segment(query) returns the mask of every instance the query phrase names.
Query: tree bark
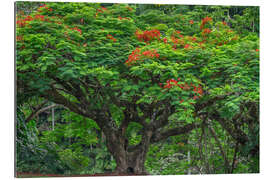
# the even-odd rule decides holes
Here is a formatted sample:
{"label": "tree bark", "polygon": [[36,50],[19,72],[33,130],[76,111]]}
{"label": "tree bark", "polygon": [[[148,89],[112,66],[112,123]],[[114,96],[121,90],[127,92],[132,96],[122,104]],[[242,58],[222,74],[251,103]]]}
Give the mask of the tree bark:
{"label": "tree bark", "polygon": [[148,174],[145,168],[144,164],[146,159],[146,155],[148,151],[152,134],[152,131],[146,130],[145,130],[141,141],[139,145],[136,146],[136,148],[132,148],[128,146],[128,142],[126,138],[118,133],[106,132],[103,133],[106,135],[106,141],[108,149],[113,156],[116,162],[117,166],[114,172],[117,175],[146,175]]}

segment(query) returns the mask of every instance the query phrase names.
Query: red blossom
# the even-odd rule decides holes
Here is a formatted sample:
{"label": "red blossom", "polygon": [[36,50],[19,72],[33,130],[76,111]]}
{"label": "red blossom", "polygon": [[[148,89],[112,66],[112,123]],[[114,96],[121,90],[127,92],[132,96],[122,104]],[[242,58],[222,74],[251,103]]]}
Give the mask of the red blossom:
{"label": "red blossom", "polygon": [[72,30],[74,30],[80,33],[81,35],[82,33],[81,29],[80,29],[76,27],[72,28]]}
{"label": "red blossom", "polygon": [[191,46],[188,44],[187,44],[183,47],[186,49],[190,48]]}
{"label": "red blossom", "polygon": [[102,7],[101,7],[105,12],[107,9],[108,8]]}
{"label": "red blossom", "polygon": [[136,37],[140,40],[144,40],[144,42],[148,42],[155,39],[160,39],[160,31],[158,30],[152,30],[140,32],[137,30],[135,33]]}
{"label": "red blossom", "polygon": [[127,61],[125,62],[127,65],[131,65],[132,64],[138,60],[140,60],[140,55],[141,57],[140,51],[142,51],[138,48],[136,48],[129,56]]}
{"label": "red blossom", "polygon": [[195,100],[199,98],[198,96],[194,96],[193,99]]}
{"label": "red blossom", "polygon": [[141,59],[145,57],[153,59],[155,58],[159,58],[160,56],[157,52],[157,50],[149,50],[142,52],[141,51],[139,48],[136,48],[129,56],[127,61],[125,63],[128,65],[130,65],[138,61],[139,60],[143,60]]}
{"label": "red blossom", "polygon": [[198,95],[203,95],[203,91],[201,86],[200,85],[197,87],[193,85],[194,89],[193,90],[194,92],[200,94]]}
{"label": "red blossom", "polygon": [[16,41],[22,41],[23,40],[23,36],[16,36]]}
{"label": "red blossom", "polygon": [[179,39],[173,36],[171,36],[171,40],[172,40],[174,44],[177,44]]}
{"label": "red blossom", "polygon": [[169,89],[173,87],[173,86],[177,86],[178,85],[178,81],[177,81],[173,79],[169,79],[171,80],[167,80],[166,83],[166,85],[162,88],[167,89],[165,88]]}
{"label": "red blossom", "polygon": [[163,41],[165,43],[169,42],[168,41],[167,38],[164,38]]}
{"label": "red blossom", "polygon": [[205,28],[207,29],[204,29],[202,33],[203,35],[211,33],[211,30],[209,28]]}
{"label": "red blossom", "polygon": [[28,16],[23,19],[17,20],[16,23],[19,27],[23,27],[29,22],[35,19],[31,16]]}
{"label": "red blossom", "polygon": [[102,13],[108,9],[104,7],[101,7],[101,9],[97,9],[98,12],[97,12],[95,16],[99,15],[98,14],[98,13]]}
{"label": "red blossom", "polygon": [[113,42],[116,42],[118,40],[116,39],[111,35],[109,34],[108,33],[107,38],[113,40]]}
{"label": "red blossom", "polygon": [[206,16],[203,20],[202,18],[202,22],[200,26],[200,29],[203,29],[204,25],[208,22],[212,21],[212,18],[207,16],[207,18]]}
{"label": "red blossom", "polygon": [[[181,89],[186,91],[191,89],[192,86],[194,88],[193,91],[195,93],[196,93],[193,97],[194,100],[198,99],[203,95],[203,91],[201,86],[200,85],[196,86],[191,83],[189,84],[185,82],[180,84],[180,78],[176,79],[178,80],[172,79],[167,80],[165,85],[162,87],[163,84],[161,83],[159,83],[160,87],[164,89],[169,89],[175,86],[178,87],[182,88]],[[184,101],[183,99],[179,101],[179,103],[183,103]]]}
{"label": "red blossom", "polygon": [[36,14],[34,18],[37,20],[45,21],[44,20],[44,16],[42,15],[37,14],[37,16]]}
{"label": "red blossom", "polygon": [[133,11],[134,10],[130,7],[128,6],[126,7],[129,11]]}
{"label": "red blossom", "polygon": [[191,25],[195,23],[193,22],[195,21],[191,20],[189,22]]}

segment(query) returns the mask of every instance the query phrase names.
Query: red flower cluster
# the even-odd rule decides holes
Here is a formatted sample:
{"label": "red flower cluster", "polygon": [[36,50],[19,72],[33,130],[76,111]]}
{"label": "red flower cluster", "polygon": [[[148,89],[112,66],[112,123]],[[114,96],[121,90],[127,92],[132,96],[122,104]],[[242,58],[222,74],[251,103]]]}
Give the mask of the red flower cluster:
{"label": "red flower cluster", "polygon": [[[51,22],[47,17],[46,19],[44,15],[36,14],[34,17],[30,16],[28,16],[23,19],[17,20],[16,23],[19,27],[23,27],[29,22],[34,20],[45,21]],[[59,24],[62,22],[55,22]],[[53,16],[52,18],[54,18]]]}
{"label": "red flower cluster", "polygon": [[222,24],[226,26],[227,24],[225,21],[221,22],[224,23]]}
{"label": "red flower cluster", "polygon": [[211,29],[207,28],[205,29],[204,29],[202,33],[203,35],[210,34],[211,33]]}
{"label": "red flower cluster", "polygon": [[101,7],[101,9],[97,9],[98,12],[97,12],[95,16],[99,15],[98,14],[98,13],[102,13],[108,9],[104,7]]}
{"label": "red flower cluster", "polygon": [[[160,83],[159,86],[160,84],[160,88],[167,89],[169,89],[173,87],[174,86],[180,87],[181,89],[186,90],[190,90],[192,86],[194,88],[193,91],[193,92],[197,94],[198,95],[194,95],[193,98],[194,100],[198,99],[203,95],[203,91],[201,86],[200,85],[196,86],[191,83],[190,84],[190,85],[186,83],[182,84],[177,84],[180,82],[180,78],[178,78],[178,81],[174,79],[167,80],[165,85],[163,87],[162,85],[164,84]],[[180,100],[180,103],[184,102],[184,100]]]}
{"label": "red flower cluster", "polygon": [[184,47],[185,49],[192,48],[189,44],[186,44]]}
{"label": "red flower cluster", "polygon": [[168,41],[167,38],[164,38],[163,41],[165,43],[169,42]]}
{"label": "red flower cluster", "polygon": [[207,18],[206,16],[203,20],[202,18],[202,22],[200,26],[200,29],[203,29],[204,25],[208,22],[212,21],[212,18],[207,16]]}
{"label": "red flower cluster", "polygon": [[112,42],[116,42],[118,40],[116,39],[111,35],[109,33],[107,36],[107,39],[110,39],[114,41]]}
{"label": "red flower cluster", "polygon": [[151,58],[159,58],[160,56],[157,52],[156,50],[149,50],[142,52],[141,51],[139,48],[136,48],[129,56],[127,61],[125,63],[128,65],[130,65],[134,63],[139,60],[140,60],[144,57]]}
{"label": "red flower cluster", "polygon": [[160,87],[164,89],[167,89],[165,88],[169,89],[173,87],[173,86],[177,86],[184,90],[189,90],[190,88],[190,87],[187,83],[183,84],[177,84],[180,82],[180,78],[178,78],[178,81],[174,79],[167,80],[165,85],[162,87],[162,83],[160,83]]}
{"label": "red flower cluster", "polygon": [[[82,34],[81,28],[80,30],[78,27],[76,27],[70,28],[70,27],[66,25],[65,28],[72,30],[74,30],[80,33],[81,36]],[[70,39],[70,35],[69,37],[68,32],[64,32],[65,36],[65,38],[66,36],[69,41]]]}
{"label": "red flower cluster", "polygon": [[135,33],[136,37],[140,40],[144,40],[144,42],[146,42],[156,39],[160,39],[160,31],[158,30],[153,30],[145,31],[141,33],[137,30]]}
{"label": "red flower cluster", "polygon": [[145,51],[141,54],[145,56],[145,57],[154,58],[156,57],[157,58],[161,57],[160,56],[157,52],[156,50],[147,50],[149,51]]}
{"label": "red flower cluster", "polygon": [[[173,87],[174,86],[178,86],[178,81],[177,81],[174,79],[169,79],[171,80],[167,80],[165,86],[163,88],[166,89],[166,88],[169,89]],[[162,82],[161,84],[160,82],[160,86],[162,89]]]}
{"label": "red flower cluster", "polygon": [[189,22],[191,25],[195,23],[193,22],[195,21],[191,20]]}
{"label": "red flower cluster", "polygon": [[23,40],[23,36],[16,36],[16,41],[22,41]]}
{"label": "red flower cluster", "polygon": [[23,27],[29,22],[33,20],[33,17],[29,16],[26,17],[26,18],[19,20],[16,21],[16,23],[19,27]]}
{"label": "red flower cluster", "polygon": [[36,16],[35,14],[35,19],[38,20],[44,21],[44,16],[42,15],[37,14]]}
{"label": "red flower cluster", "polygon": [[71,29],[76,31],[80,33],[81,35],[82,33],[81,29],[80,29],[76,27],[72,28]]}
{"label": "red flower cluster", "polygon": [[182,40],[178,38],[184,38],[183,37],[183,36],[179,30],[175,31],[171,36],[171,39],[174,45],[173,44],[173,49],[176,49],[177,46],[175,45],[178,44],[184,45],[184,40],[182,39]]}
{"label": "red flower cluster", "polygon": [[44,9],[51,11],[52,11],[52,8],[49,8],[45,5],[47,4],[45,4],[41,5],[38,9],[38,12],[40,12]]}
{"label": "red flower cluster", "polygon": [[129,11],[133,11],[134,10],[130,7],[128,6],[126,7]]}
{"label": "red flower cluster", "polygon": [[123,17],[119,16],[118,19],[121,20],[126,20],[124,19],[129,20],[131,19],[127,17]]}
{"label": "red flower cluster", "polygon": [[199,94],[199,96],[203,95],[203,91],[201,86],[200,85],[197,87],[194,85],[192,85],[194,89],[193,90],[194,92]]}
{"label": "red flower cluster", "polygon": [[198,39],[195,37],[189,36],[189,40],[193,41],[194,42]]}
{"label": "red flower cluster", "polygon": [[127,61],[125,63],[128,65],[130,65],[138,60],[140,60],[140,55],[141,57],[140,51],[142,51],[138,48],[136,48],[129,56]]}
{"label": "red flower cluster", "polygon": [[105,12],[107,9],[108,8],[102,7],[101,7]]}
{"label": "red flower cluster", "polygon": [[259,49],[256,49],[256,52],[259,52]]}
{"label": "red flower cluster", "polygon": [[179,39],[174,36],[171,36],[171,39],[174,44],[177,44]]}

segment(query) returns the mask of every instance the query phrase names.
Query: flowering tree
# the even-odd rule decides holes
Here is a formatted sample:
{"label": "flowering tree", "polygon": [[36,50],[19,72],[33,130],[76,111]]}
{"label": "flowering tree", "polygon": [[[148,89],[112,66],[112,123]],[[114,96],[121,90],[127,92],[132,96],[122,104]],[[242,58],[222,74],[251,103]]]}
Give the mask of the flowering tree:
{"label": "flowering tree", "polygon": [[[147,173],[144,166],[146,155],[151,144],[161,141],[171,136],[188,133],[197,128],[202,128],[211,121],[218,122],[239,144],[244,145],[249,142],[249,131],[241,128],[246,125],[250,126],[252,132],[258,123],[259,63],[258,36],[240,36],[224,22],[214,21],[212,17],[206,16],[202,20],[188,19],[182,28],[175,24],[175,19],[167,20],[166,24],[159,24],[152,22],[148,27],[141,18],[136,16],[134,7],[122,4],[117,4],[103,8],[98,4],[76,3],[50,3],[39,7],[38,10],[27,16],[18,15],[16,22],[16,45],[17,51],[16,62],[18,94],[30,95],[37,95],[68,108],[72,111],[96,122],[106,137],[107,148],[117,162],[116,173],[128,173],[143,174]],[[136,123],[139,127],[141,136],[138,144],[132,146],[127,137],[127,129],[131,123]],[[194,30],[190,32],[185,32],[186,28]],[[182,21],[181,15],[174,16]]]}

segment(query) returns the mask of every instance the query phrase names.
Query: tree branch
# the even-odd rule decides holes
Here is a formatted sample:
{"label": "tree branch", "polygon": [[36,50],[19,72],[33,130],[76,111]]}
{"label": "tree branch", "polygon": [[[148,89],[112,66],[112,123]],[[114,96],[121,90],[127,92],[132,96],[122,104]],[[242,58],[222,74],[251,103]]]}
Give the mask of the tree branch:
{"label": "tree branch", "polygon": [[195,106],[195,110],[197,113],[206,107],[214,104],[215,102],[216,104],[216,101],[225,99],[226,97],[232,94],[233,93],[229,93],[224,95],[213,97],[213,98],[206,101],[207,102],[200,103],[196,103]]}
{"label": "tree branch", "polygon": [[31,114],[31,115],[26,118],[26,122],[28,122],[34,117],[35,117],[42,108],[48,101],[46,99],[45,101],[38,105],[35,109]]}
{"label": "tree branch", "polygon": [[232,124],[225,119],[220,117],[221,116],[217,113],[219,112],[213,112],[215,113],[211,114],[212,118],[213,119],[219,122],[220,124],[232,137],[234,139],[238,142],[243,145],[247,143],[245,142],[248,142],[248,138],[246,134],[240,129],[236,129],[232,127]]}
{"label": "tree branch", "polygon": [[52,108],[57,107],[62,105],[54,104],[49,106],[48,106],[38,110],[38,111],[33,112],[26,120],[26,122],[28,122],[33,118],[37,116],[41,113]]}
{"label": "tree branch", "polygon": [[194,129],[197,128],[197,124],[193,123],[189,124],[188,124],[182,127],[178,127],[176,128],[170,129],[164,132],[155,132],[152,137],[150,142],[153,143],[158,142],[167,138],[171,136],[175,136],[177,135],[184,134],[188,133]]}
{"label": "tree branch", "polygon": [[48,90],[43,94],[41,96],[47,99],[56,103],[56,104],[60,104],[68,108],[72,111],[83,116],[93,119],[95,119],[95,113],[92,112],[91,114],[87,112],[83,109],[77,104],[73,102],[72,102],[62,95],[54,88],[53,87],[49,90]]}
{"label": "tree branch", "polygon": [[229,173],[230,170],[229,163],[227,156],[221,144],[221,143],[218,138],[214,130],[211,126],[208,126],[208,127],[210,131],[210,132],[214,138],[219,148],[224,160],[225,169],[225,173]]}

